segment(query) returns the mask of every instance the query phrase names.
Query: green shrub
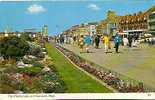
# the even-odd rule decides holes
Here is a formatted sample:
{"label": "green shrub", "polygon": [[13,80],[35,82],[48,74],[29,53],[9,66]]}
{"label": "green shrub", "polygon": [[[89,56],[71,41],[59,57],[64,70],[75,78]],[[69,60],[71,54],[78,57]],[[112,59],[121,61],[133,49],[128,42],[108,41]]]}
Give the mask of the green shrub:
{"label": "green shrub", "polygon": [[[61,80],[59,76],[57,76],[59,75],[53,72],[48,72],[50,73],[46,73],[41,79],[42,82],[44,82],[44,86],[43,91],[46,93],[54,93],[52,92],[57,93],[61,93],[65,92],[66,88],[67,89],[66,85],[63,80]],[[46,82],[51,82],[51,84],[46,84]]]}
{"label": "green shrub", "polygon": [[65,91],[66,89],[67,91],[67,87],[63,80],[58,80],[56,85],[55,92],[56,93],[64,93]]}
{"label": "green shrub", "polygon": [[8,74],[2,73],[0,75],[0,83],[3,84],[10,84],[11,80],[10,79],[7,75]]}
{"label": "green shrub", "polygon": [[25,73],[31,75],[35,75],[41,72],[42,68],[38,67],[28,67],[24,68],[18,68],[17,71],[21,73]]}
{"label": "green shrub", "polygon": [[49,64],[48,66],[52,71],[57,73],[58,74],[56,69],[54,65],[53,64]]}
{"label": "green shrub", "polygon": [[37,56],[37,57],[42,58],[46,57],[45,56],[41,51]]}
{"label": "green shrub", "polygon": [[29,42],[30,48],[28,52],[30,52],[28,53],[39,58],[44,58],[45,55],[42,53],[42,50],[40,46],[30,43]]}
{"label": "green shrub", "polygon": [[44,68],[43,67],[45,66],[41,63],[37,62],[33,62],[33,66],[36,67]]}
{"label": "green shrub", "polygon": [[13,93],[16,89],[9,85],[5,84],[0,84],[0,94],[8,94]]}
{"label": "green shrub", "polygon": [[[39,78],[32,77],[34,78],[29,79],[29,81],[25,80],[21,83],[19,84],[17,89],[23,91],[25,93],[40,93],[41,92],[43,87],[42,83]],[[32,81],[31,82],[31,83],[28,82]]]}
{"label": "green shrub", "polygon": [[31,64],[31,60],[23,58],[22,60],[24,64]]}
{"label": "green shrub", "polygon": [[5,70],[2,72],[9,73],[16,73],[17,67],[14,65],[10,65],[12,66],[6,66]]}
{"label": "green shrub", "polygon": [[5,37],[0,40],[0,54],[6,59],[13,58],[17,58],[15,59],[23,57],[25,55],[29,49],[29,45],[28,45],[27,41],[24,40],[24,39],[16,37],[17,36],[12,36],[14,37]]}

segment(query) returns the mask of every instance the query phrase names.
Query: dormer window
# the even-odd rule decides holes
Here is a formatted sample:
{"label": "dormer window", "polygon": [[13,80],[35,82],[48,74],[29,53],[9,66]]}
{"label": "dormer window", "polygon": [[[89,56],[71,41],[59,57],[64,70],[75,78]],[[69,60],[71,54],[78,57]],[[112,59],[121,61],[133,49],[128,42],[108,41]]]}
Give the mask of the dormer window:
{"label": "dormer window", "polygon": [[138,22],[140,20],[138,17]]}
{"label": "dormer window", "polygon": [[146,17],[144,17],[144,20],[146,20]]}

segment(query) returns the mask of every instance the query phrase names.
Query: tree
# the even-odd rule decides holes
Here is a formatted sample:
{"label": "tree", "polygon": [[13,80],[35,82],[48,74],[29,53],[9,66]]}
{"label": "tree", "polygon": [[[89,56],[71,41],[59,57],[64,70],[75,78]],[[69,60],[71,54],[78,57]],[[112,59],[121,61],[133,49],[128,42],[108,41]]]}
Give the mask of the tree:
{"label": "tree", "polygon": [[29,33],[23,33],[21,36],[21,38],[26,40],[27,41],[33,41],[33,38],[29,36]]}
{"label": "tree", "polygon": [[30,47],[28,53],[29,54],[40,58],[44,58],[44,55],[40,46],[37,45],[30,42],[28,42]]}
{"label": "tree", "polygon": [[24,39],[13,36],[14,37],[5,37],[0,40],[0,55],[4,57],[6,59],[12,58],[16,59],[22,57],[26,54],[29,49],[29,47],[28,43]]}

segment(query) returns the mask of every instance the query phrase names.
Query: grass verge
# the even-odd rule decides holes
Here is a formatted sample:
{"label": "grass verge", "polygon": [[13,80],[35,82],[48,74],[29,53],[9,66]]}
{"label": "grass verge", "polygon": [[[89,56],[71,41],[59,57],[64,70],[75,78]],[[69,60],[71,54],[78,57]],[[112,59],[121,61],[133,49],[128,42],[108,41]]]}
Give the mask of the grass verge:
{"label": "grass verge", "polygon": [[106,93],[113,92],[107,88],[95,80],[94,80],[89,76],[84,73],[78,69],[65,58],[60,52],[49,43],[46,43],[46,46],[48,53],[49,56],[52,57],[54,64],[57,70],[62,77],[68,88],[66,92],[69,93]]}

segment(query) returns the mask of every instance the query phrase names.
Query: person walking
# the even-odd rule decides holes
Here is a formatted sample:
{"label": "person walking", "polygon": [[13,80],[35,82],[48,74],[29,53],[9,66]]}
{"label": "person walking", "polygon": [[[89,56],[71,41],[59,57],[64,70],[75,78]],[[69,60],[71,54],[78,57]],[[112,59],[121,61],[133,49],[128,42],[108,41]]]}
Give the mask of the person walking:
{"label": "person walking", "polygon": [[60,44],[64,44],[64,36],[62,35],[60,35]]}
{"label": "person walking", "polygon": [[84,47],[84,38],[82,34],[79,39],[79,43],[80,51],[81,54],[84,50],[83,51]]}
{"label": "person walking", "polygon": [[90,46],[92,43],[92,38],[89,34],[85,34],[87,35],[84,37],[84,42],[86,46],[85,48],[87,53],[91,52],[89,51],[90,47]]}
{"label": "person walking", "polygon": [[119,35],[117,33],[114,39],[115,47],[116,54],[117,53],[118,53],[120,42],[121,44],[121,39]]}
{"label": "person walking", "polygon": [[77,37],[75,36],[73,36],[73,45],[77,44],[76,43]]}
{"label": "person walking", "polygon": [[95,48],[98,49],[99,47],[100,40],[100,36],[98,35],[96,35],[94,40],[95,42]]}
{"label": "person walking", "polygon": [[133,47],[132,46],[133,39],[131,35],[128,36],[129,47]]}
{"label": "person walking", "polygon": [[128,40],[125,36],[123,39],[123,45],[126,46],[128,45]]}
{"label": "person walking", "polygon": [[105,35],[103,38],[104,48],[106,54],[108,51],[109,42],[109,38],[108,35]]}

